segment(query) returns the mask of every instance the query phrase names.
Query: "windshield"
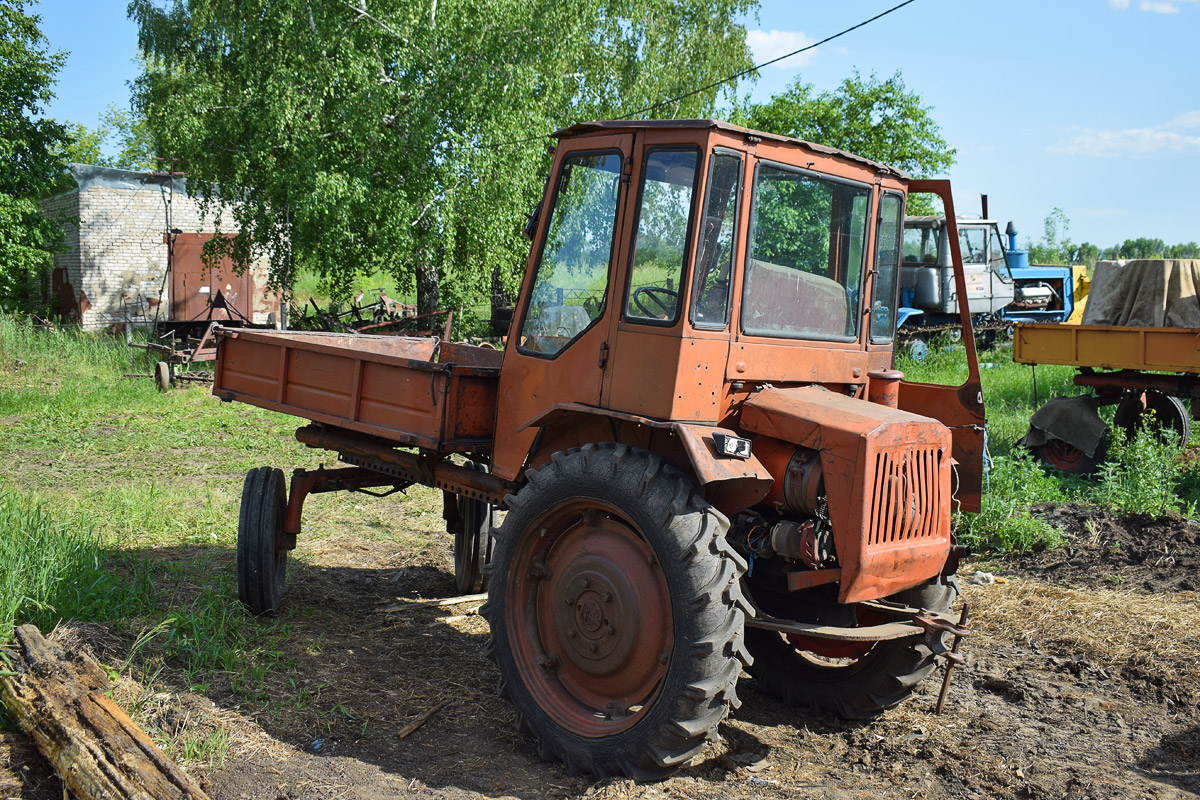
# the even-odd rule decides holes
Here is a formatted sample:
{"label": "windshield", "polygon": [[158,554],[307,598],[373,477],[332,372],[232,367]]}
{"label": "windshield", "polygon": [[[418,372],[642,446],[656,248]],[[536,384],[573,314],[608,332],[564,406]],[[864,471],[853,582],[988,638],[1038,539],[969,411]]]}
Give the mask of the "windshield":
{"label": "windshield", "polygon": [[982,264],[987,263],[987,257],[985,251],[985,245],[987,234],[987,229],[978,227],[967,227],[960,223],[959,228],[960,250],[963,264]]}
{"label": "windshield", "polygon": [[907,265],[935,265],[937,261],[940,226],[926,225],[917,225],[907,221],[904,228],[903,247],[903,262]]}
{"label": "windshield", "polygon": [[520,348],[525,351],[552,355],[557,353],[592,324],[603,312],[611,259],[622,161],[618,153],[584,153],[568,157],[561,167],[554,204],[529,306],[522,324]]}
{"label": "windshield", "polygon": [[829,179],[762,162],[756,171],[742,304],[742,329],[746,334],[840,341],[852,341],[858,334],[859,296],[870,193],[869,187]]}

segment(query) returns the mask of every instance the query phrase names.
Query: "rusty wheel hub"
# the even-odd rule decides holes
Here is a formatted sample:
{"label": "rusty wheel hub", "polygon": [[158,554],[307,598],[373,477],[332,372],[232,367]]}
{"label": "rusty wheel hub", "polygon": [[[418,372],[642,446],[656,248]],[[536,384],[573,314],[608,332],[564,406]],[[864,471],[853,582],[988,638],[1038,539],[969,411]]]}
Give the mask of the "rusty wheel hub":
{"label": "rusty wheel hub", "polygon": [[1070,444],[1057,439],[1048,439],[1044,445],[1043,454],[1046,461],[1059,470],[1067,471],[1077,467],[1084,461],[1084,453]]}
{"label": "rusty wheel hub", "polygon": [[519,600],[508,605],[518,651],[526,665],[527,684],[543,708],[556,708],[558,719],[579,735],[606,736],[635,724],[642,707],[656,695],[669,663],[673,629],[669,591],[652,549],[631,523],[616,514],[615,509],[598,509],[581,500],[559,505],[538,522],[537,531],[521,548],[510,584]]}

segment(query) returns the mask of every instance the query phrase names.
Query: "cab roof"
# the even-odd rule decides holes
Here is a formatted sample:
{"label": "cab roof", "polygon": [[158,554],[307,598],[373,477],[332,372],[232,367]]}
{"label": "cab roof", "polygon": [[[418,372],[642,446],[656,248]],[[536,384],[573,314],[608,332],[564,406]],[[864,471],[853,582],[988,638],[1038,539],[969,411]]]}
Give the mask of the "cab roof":
{"label": "cab roof", "polygon": [[895,176],[902,180],[910,180],[912,176],[905,171],[845,151],[795,138],[753,130],[722,121],[711,119],[685,119],[681,120],[615,120],[582,122],[557,131],[552,135],[559,139],[577,135],[602,131],[621,131],[679,129],[712,129],[745,136],[753,136],[776,142],[798,145],[816,154],[838,157],[870,168],[879,173]]}

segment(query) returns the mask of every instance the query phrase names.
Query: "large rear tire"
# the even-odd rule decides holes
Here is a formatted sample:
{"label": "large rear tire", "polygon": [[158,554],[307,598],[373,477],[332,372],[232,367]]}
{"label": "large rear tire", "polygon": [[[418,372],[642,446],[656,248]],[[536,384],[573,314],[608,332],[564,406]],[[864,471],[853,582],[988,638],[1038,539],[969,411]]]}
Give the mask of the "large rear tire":
{"label": "large rear tire", "polygon": [[[759,629],[747,629],[746,643],[754,660],[748,670],[764,687],[790,705],[831,712],[848,719],[869,718],[904,701],[935,668],[935,657],[920,637],[883,641],[863,646],[848,645],[832,640],[805,639]],[[948,611],[958,591],[957,584],[952,578],[950,584],[925,584],[890,598],[915,607],[942,612]],[[786,595],[768,595],[757,599],[764,611],[784,617],[803,598]],[[868,622],[860,610],[859,624]]]}
{"label": "large rear tire", "polygon": [[491,645],[501,678],[501,693],[514,703],[522,729],[537,737],[540,756],[598,776],[624,775],[640,780],[661,778],[698,752],[737,701],[735,687],[742,664],[749,661],[743,645],[744,619],[749,610],[738,583],[746,564],[725,542],[728,520],[703,499],[692,481],[656,455],[623,445],[596,444],[556,455],[542,469],[528,473],[526,487],[506,500],[509,510],[495,546],[489,602],[483,608],[491,627]]}
{"label": "large rear tire", "polygon": [[239,517],[237,553],[237,569],[239,598],[251,614],[258,616],[278,611],[283,596],[288,552],[283,535],[283,525],[286,512],[286,494],[284,473],[280,470],[267,467],[249,470],[245,479]]}

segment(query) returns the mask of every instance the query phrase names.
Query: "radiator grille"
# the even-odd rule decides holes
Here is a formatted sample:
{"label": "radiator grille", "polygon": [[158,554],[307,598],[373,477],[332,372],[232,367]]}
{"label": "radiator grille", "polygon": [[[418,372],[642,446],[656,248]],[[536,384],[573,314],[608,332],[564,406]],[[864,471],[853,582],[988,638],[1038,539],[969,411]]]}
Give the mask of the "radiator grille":
{"label": "radiator grille", "polygon": [[944,450],[937,447],[918,447],[900,451],[886,451],[878,453],[875,459],[872,510],[869,526],[868,545],[881,545],[895,542],[933,538],[939,535],[937,519],[941,498],[941,490],[939,478]]}

